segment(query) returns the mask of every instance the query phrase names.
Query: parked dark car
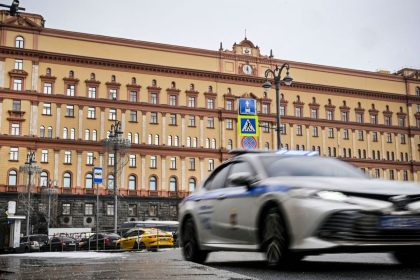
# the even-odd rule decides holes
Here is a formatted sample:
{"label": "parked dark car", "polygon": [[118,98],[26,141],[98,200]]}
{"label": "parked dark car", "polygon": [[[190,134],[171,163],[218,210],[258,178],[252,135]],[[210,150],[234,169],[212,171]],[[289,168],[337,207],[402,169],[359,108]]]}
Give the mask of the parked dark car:
{"label": "parked dark car", "polygon": [[36,235],[22,236],[20,240],[20,244],[19,251],[24,252],[43,251],[47,251],[49,250],[48,245],[48,236],[45,234],[34,234]]}
{"label": "parked dark car", "polygon": [[70,237],[60,236],[58,237],[54,237],[50,239],[49,244],[49,249],[52,251],[76,251],[79,245],[76,239]]}
{"label": "parked dark car", "polygon": [[[87,239],[82,240],[79,244],[79,248],[83,250],[102,250],[113,249],[117,249],[116,242],[118,240],[121,238],[119,234],[113,233],[98,233],[98,235],[94,234]],[[97,244],[98,242],[98,246],[97,248]]]}

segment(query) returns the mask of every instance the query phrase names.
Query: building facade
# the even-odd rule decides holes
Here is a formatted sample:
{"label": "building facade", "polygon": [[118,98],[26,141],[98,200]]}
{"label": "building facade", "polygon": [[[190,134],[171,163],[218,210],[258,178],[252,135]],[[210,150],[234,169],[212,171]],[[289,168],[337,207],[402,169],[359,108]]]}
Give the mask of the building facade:
{"label": "building facade", "polygon": [[[210,172],[229,156],[228,151],[243,147],[237,125],[238,98],[245,97],[256,99],[260,128],[257,149],[276,149],[276,113],[274,88],[266,92],[262,87],[265,71],[285,62],[270,55],[261,55],[259,47],[246,38],[229,49],[207,50],[45,28],[43,16],[23,12],[16,17],[0,11],[0,159],[0,209],[4,209],[8,200],[17,200],[18,212],[25,214],[27,206],[28,176],[19,168],[25,164],[28,152],[34,152],[40,173],[33,176],[31,208],[33,215],[32,232],[45,231],[47,206],[44,193],[48,190],[51,227],[95,227],[96,193],[100,195],[99,214],[102,229],[113,228],[113,154],[106,151],[102,143],[116,120],[120,121],[124,138],[129,139],[131,146],[123,156],[125,164],[120,164],[117,175],[119,223],[132,219],[177,219],[177,205],[182,198],[195,189]],[[280,106],[282,142],[285,149],[318,150],[321,155],[340,158],[360,168],[374,177],[396,180],[419,180],[420,108],[420,70],[404,69],[395,73],[363,71],[288,61],[294,82],[291,86],[282,85]],[[93,183],[93,166],[104,166],[104,183],[97,188]]]}

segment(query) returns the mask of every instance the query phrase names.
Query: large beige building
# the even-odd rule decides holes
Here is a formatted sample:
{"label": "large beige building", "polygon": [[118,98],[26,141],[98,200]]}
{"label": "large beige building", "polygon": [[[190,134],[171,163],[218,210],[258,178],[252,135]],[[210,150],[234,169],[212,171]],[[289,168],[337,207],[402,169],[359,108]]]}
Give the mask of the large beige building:
{"label": "large beige building", "polygon": [[[43,16],[26,13],[14,18],[1,10],[0,17],[0,159],[0,202],[3,207],[11,199],[27,192],[27,178],[18,169],[25,163],[28,152],[33,151],[42,173],[36,176],[33,191],[38,203],[32,209],[41,213],[44,206],[41,197],[43,187],[55,187],[58,191],[56,222],[59,226],[94,226],[92,218],[96,192],[92,183],[92,166],[104,166],[106,180],[100,189],[102,217],[112,226],[112,200],[109,196],[112,179],[112,154],[107,153],[102,143],[115,120],[120,121],[124,137],[132,142],[126,156],[127,164],[119,170],[117,186],[122,203],[119,212],[120,221],[145,218],[176,219],[176,206],[178,201],[196,187],[222,161],[229,158],[229,149],[241,148],[242,142],[237,126],[238,98],[245,97],[256,99],[261,133],[256,137],[258,149],[276,149],[276,104],[274,89],[263,91],[264,71],[287,61],[261,53],[259,48],[246,38],[229,49],[207,50],[45,28]],[[396,180],[419,180],[420,108],[420,70],[404,69],[396,73],[362,71],[288,61],[294,82],[291,86],[282,85],[280,105],[283,147],[290,149],[317,150],[324,156],[338,157],[361,168],[372,176]],[[18,209],[24,212],[25,204],[18,201]]]}

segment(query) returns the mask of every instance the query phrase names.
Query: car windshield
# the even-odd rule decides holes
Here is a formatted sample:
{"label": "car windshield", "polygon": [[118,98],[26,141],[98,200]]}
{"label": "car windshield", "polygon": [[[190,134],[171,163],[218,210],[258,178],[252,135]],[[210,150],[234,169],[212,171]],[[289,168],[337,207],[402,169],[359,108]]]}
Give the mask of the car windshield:
{"label": "car windshield", "polygon": [[337,177],[367,178],[368,177],[360,170],[342,161],[323,157],[289,157],[267,156],[262,158],[263,164],[269,177],[286,176],[306,176]]}

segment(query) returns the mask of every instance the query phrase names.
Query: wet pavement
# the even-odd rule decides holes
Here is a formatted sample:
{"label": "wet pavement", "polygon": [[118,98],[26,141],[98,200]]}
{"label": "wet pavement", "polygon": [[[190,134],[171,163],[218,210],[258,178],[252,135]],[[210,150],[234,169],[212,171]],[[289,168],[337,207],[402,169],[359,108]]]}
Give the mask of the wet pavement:
{"label": "wet pavement", "polygon": [[171,250],[156,252],[120,252],[116,253],[76,252],[36,253],[20,254],[0,255],[0,279],[70,279],[74,280],[81,279],[196,279],[221,279],[232,280],[253,279],[253,278],[231,272],[189,262],[182,260],[180,249],[171,249]]}

